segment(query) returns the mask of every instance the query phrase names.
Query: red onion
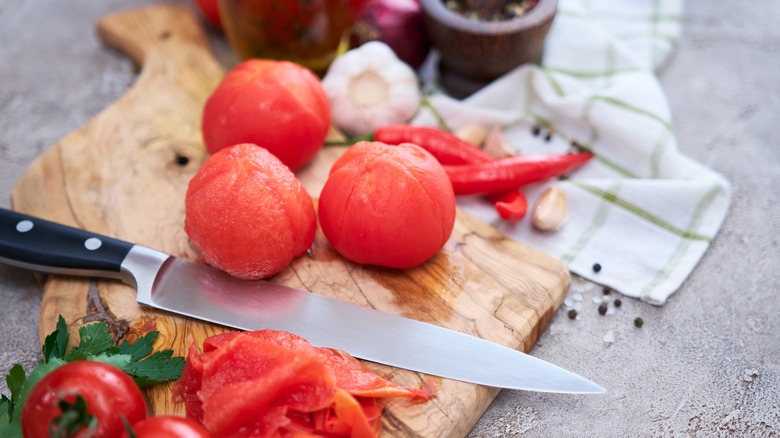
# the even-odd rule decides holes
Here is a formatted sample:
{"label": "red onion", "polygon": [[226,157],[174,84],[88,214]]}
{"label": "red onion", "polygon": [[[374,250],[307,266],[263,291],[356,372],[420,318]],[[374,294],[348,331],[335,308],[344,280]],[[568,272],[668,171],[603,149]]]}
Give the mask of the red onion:
{"label": "red onion", "polygon": [[351,48],[357,47],[369,41],[379,40],[390,46],[399,58],[417,70],[429,54],[430,44],[424,29],[418,0],[369,0],[364,10],[356,20],[350,40]]}

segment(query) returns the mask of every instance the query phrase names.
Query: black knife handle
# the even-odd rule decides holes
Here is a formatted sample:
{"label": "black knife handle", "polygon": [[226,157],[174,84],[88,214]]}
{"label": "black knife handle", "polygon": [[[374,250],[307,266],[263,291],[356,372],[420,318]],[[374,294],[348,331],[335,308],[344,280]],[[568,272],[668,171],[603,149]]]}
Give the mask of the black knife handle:
{"label": "black knife handle", "polygon": [[122,278],[121,265],[130,250],[134,245],[126,242],[6,209],[0,208],[0,263],[37,271],[60,274]]}

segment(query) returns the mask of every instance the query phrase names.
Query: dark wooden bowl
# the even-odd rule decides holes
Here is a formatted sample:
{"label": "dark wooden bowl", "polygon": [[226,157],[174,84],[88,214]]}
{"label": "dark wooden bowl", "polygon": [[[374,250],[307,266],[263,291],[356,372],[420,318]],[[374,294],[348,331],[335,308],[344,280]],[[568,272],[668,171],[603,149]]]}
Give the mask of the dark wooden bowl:
{"label": "dark wooden bowl", "polygon": [[421,10],[426,30],[433,46],[440,54],[439,68],[441,84],[448,93],[458,98],[466,97],[502,75],[525,63],[540,63],[545,38],[552,24],[557,8],[557,0],[541,0],[532,8],[524,14],[511,20],[495,21],[484,21],[463,17],[446,7],[443,0],[420,0]]}

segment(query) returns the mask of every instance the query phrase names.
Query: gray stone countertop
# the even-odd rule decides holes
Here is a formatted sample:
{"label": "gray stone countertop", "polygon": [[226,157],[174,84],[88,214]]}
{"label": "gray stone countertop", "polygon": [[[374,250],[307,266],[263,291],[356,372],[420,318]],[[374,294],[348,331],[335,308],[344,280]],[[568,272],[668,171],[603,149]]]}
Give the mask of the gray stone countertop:
{"label": "gray stone countertop", "polygon": [[[780,436],[780,173],[780,25],[780,1],[686,0],[680,49],[659,75],[669,100],[681,151],[724,175],[733,185],[732,205],[718,236],[692,275],[664,306],[656,307],[624,296],[622,307],[614,315],[600,316],[591,300],[603,291],[587,282],[575,281],[572,287],[582,292],[585,304],[579,320],[571,320],[560,310],[531,353],[591,379],[609,389],[604,396],[580,396],[502,391],[469,435],[474,437],[655,436]],[[133,81],[132,66],[128,58],[102,47],[95,36],[94,23],[101,15],[150,4],[153,0],[22,0],[0,0],[0,206],[9,207],[11,187],[34,158],[117,99]],[[0,266],[0,369],[4,375],[14,362],[31,369],[38,359],[38,318],[42,289],[29,272]],[[213,33],[209,36],[218,58],[226,65],[235,61],[224,39]],[[644,318],[644,326],[637,330],[632,323],[636,315]],[[611,331],[615,342],[605,343],[602,338]],[[0,391],[8,392],[3,380]]]}

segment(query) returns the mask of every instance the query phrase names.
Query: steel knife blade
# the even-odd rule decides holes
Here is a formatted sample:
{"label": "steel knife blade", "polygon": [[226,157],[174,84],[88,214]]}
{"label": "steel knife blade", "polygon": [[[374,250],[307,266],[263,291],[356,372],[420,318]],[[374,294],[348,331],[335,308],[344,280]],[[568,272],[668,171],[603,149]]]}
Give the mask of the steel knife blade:
{"label": "steel knife blade", "polygon": [[157,250],[0,208],[0,263],[37,271],[69,275],[116,278],[136,288],[138,303],[166,311],[242,330],[270,329],[290,332],[308,340],[314,345],[342,350],[361,359],[441,377],[494,387],[532,391],[586,394],[604,393],[602,387],[576,374],[522,352],[463,333],[282,285],[269,281],[244,281],[208,266],[183,260]]}

